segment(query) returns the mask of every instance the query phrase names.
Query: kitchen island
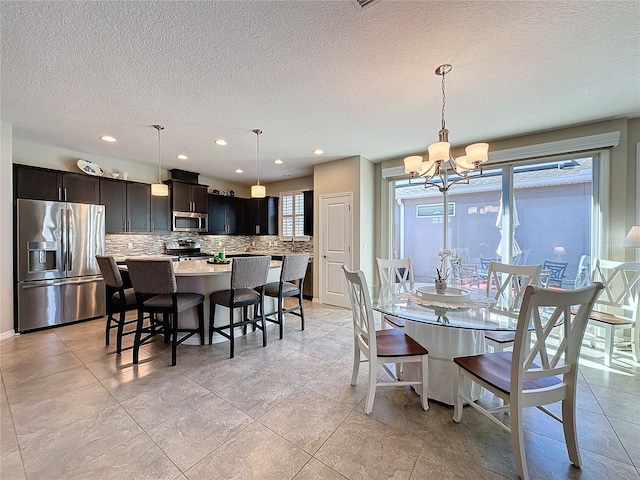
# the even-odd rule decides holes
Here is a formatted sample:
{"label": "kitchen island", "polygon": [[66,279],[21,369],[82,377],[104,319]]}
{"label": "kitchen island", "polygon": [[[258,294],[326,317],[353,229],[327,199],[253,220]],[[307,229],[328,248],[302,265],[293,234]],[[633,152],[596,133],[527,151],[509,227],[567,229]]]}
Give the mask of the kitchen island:
{"label": "kitchen island", "polygon": [[[205,319],[205,339],[208,339],[209,321],[209,295],[214,292],[230,288],[231,264],[211,264],[204,260],[191,260],[174,263],[174,269],[178,291],[185,292],[199,293],[205,295],[204,311]],[[195,311],[191,310],[180,313],[180,326],[195,327],[197,323]],[[282,261],[272,260],[270,266],[267,283],[279,281]],[[219,305],[216,310],[216,325],[228,324],[228,309]],[[270,297],[265,297],[265,311],[270,312],[276,310],[277,306],[274,299]],[[197,335],[187,340],[184,344],[199,344],[200,340]],[[213,342],[217,343],[227,341],[223,336],[214,333]],[[241,335],[241,329],[236,329],[236,335]]]}

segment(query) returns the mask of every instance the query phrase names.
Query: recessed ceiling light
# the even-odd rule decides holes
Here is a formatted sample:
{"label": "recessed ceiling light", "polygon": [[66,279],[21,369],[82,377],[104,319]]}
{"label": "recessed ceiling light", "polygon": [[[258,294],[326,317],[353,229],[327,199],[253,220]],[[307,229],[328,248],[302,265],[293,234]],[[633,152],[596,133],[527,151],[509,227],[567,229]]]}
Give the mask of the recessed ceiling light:
{"label": "recessed ceiling light", "polygon": [[242,169],[238,168],[235,170],[235,173],[244,173]]}
{"label": "recessed ceiling light", "polygon": [[222,139],[219,139],[214,142],[218,145],[224,146],[228,144],[227,143],[226,140]]}
{"label": "recessed ceiling light", "polygon": [[180,154],[176,156],[178,157],[177,158],[181,160],[184,160],[188,159],[188,156],[184,154]]}
{"label": "recessed ceiling light", "polygon": [[322,149],[316,149],[312,152],[317,155],[322,155],[324,153]]}
{"label": "recessed ceiling light", "polygon": [[275,159],[274,162],[276,164],[282,164],[284,163],[283,160],[279,159]]}
{"label": "recessed ceiling light", "polygon": [[110,142],[116,142],[117,140],[113,136],[107,135],[105,135],[100,137],[103,141]]}

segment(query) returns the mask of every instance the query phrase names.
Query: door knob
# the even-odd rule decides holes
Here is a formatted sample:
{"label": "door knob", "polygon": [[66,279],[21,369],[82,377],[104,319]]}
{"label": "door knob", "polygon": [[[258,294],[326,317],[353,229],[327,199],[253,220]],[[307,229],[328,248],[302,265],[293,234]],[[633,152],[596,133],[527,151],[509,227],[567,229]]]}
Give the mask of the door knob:
{"label": "door knob", "polygon": [[324,254],[323,253],[322,258],[327,258],[327,256],[328,255]]}

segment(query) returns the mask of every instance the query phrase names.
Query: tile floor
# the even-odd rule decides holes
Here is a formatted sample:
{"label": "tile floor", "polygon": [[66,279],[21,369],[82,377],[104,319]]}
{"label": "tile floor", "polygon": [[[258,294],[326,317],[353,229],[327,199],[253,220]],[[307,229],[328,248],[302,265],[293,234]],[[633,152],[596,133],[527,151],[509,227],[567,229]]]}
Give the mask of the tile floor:
{"label": "tile floor", "polygon": [[[269,479],[483,479],[516,478],[509,435],[467,407],[460,425],[451,420],[452,408],[432,402],[429,412],[421,411],[418,397],[408,388],[379,389],[371,417],[363,414],[365,376],[361,372],[358,386],[350,387],[352,336],[350,311],[307,303],[307,328],[303,333],[295,316],[287,320],[284,340],[278,340],[275,325],[269,328],[269,345],[262,349],[259,336],[252,332],[238,341],[236,358],[229,359],[227,345],[178,347],[178,366],[169,367],[169,350],[160,340],[145,347],[140,365],[132,366],[130,348],[119,357],[114,354],[114,346],[104,347],[103,319],[19,336],[0,342],[0,364],[2,377],[0,478],[9,479]],[[640,366],[624,358],[611,368],[603,368],[600,352],[586,349],[580,372],[578,415],[583,469],[570,466],[559,424],[535,409],[527,415],[525,437],[529,468],[533,479],[640,479]]]}

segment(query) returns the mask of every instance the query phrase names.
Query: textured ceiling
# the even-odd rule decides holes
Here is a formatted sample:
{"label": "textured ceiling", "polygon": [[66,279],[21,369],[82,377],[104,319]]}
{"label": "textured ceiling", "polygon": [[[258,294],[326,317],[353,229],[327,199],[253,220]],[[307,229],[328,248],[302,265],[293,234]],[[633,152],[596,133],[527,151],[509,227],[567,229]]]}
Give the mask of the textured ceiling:
{"label": "textured ceiling", "polygon": [[[445,2],[383,0],[361,11],[353,1],[245,1],[151,2],[135,1],[13,2],[2,0],[1,8],[1,120],[13,124],[13,136],[84,153],[150,164],[156,164],[156,131],[149,125],[162,123],[163,167],[189,170],[246,184],[254,183],[256,167],[256,138],[251,129],[262,128],[260,172],[262,183],[310,174],[312,164],[360,154],[375,162],[426,150],[440,127],[440,79],[433,71],[441,63],[453,64],[453,71],[446,77],[447,121],[452,144],[459,145],[610,118],[640,115],[640,1]],[[119,140],[113,145],[101,141],[98,136],[109,133]],[[224,137],[229,144],[222,148],[213,142]],[[314,148],[323,148],[324,156],[312,155]],[[187,153],[189,160],[177,160],[177,153]],[[274,158],[282,158],[284,165],[273,165]],[[238,166],[246,171],[243,175],[233,173]]]}

